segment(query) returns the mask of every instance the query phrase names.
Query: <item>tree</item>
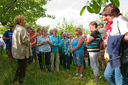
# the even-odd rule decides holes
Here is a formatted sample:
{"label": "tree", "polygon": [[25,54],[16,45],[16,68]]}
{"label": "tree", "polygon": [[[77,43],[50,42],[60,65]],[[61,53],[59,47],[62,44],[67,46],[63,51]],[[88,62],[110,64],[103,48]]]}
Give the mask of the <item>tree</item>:
{"label": "tree", "polygon": [[82,28],[83,32],[85,32],[86,35],[87,33],[88,35],[89,31],[88,29],[84,29],[83,26],[84,25],[78,24],[80,25],[76,25],[72,22],[67,22],[65,18],[64,18],[62,22],[62,24],[57,23],[59,24],[55,27],[58,28],[58,33],[60,36],[61,32],[68,32],[66,33],[72,32],[74,36],[75,34],[75,29],[78,27]]}
{"label": "tree", "polygon": [[45,13],[46,9],[43,8],[43,6],[48,2],[45,0],[1,0],[0,3],[0,21],[2,25],[14,24],[13,23],[15,22],[13,21],[15,16],[18,15],[24,15],[26,18],[27,23],[35,24],[35,22],[37,19],[38,18],[47,16]]}
{"label": "tree", "polygon": [[119,0],[89,0],[91,1],[87,1],[85,5],[81,10],[80,12],[80,16],[82,16],[82,15],[86,8],[87,10],[87,11],[91,13],[96,13],[97,15],[100,11],[102,6],[103,7],[106,6],[107,3],[110,2],[116,7],[118,8],[120,5]]}

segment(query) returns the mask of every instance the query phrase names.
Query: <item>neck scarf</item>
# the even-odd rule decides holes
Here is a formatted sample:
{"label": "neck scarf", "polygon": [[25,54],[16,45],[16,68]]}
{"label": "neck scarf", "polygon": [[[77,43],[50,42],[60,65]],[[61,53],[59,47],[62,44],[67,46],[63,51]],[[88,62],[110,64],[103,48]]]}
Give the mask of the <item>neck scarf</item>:
{"label": "neck scarf", "polygon": [[112,29],[111,26],[113,23],[113,21],[107,21],[106,26],[105,39],[109,38],[107,37],[110,36],[110,33]]}

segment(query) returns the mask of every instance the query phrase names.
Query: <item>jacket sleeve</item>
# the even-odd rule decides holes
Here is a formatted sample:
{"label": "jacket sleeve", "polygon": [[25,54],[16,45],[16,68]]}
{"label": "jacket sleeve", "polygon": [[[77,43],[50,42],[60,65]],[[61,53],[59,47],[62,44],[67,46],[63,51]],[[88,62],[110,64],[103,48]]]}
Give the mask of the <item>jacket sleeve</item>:
{"label": "jacket sleeve", "polygon": [[23,44],[27,46],[31,45],[30,44],[30,39],[29,35],[26,30],[27,29],[23,29],[22,28],[20,37],[21,41],[21,44]]}

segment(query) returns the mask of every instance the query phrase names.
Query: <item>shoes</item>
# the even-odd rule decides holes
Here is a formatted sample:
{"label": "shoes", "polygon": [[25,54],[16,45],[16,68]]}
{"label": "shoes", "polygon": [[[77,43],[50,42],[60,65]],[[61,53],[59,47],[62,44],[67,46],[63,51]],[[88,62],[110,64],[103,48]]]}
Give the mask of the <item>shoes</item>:
{"label": "shoes", "polygon": [[73,78],[73,79],[77,79],[79,75],[77,72],[76,74]]}
{"label": "shoes", "polygon": [[95,76],[94,81],[97,82],[98,82],[99,78],[98,76]]}
{"label": "shoes", "polygon": [[80,74],[80,78],[83,78],[83,74]]}

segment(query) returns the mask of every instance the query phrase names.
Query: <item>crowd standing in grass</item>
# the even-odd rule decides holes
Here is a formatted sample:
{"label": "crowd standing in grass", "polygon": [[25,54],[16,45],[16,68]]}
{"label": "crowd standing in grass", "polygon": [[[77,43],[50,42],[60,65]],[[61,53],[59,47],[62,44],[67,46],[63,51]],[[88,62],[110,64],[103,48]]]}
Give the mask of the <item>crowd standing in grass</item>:
{"label": "crowd standing in grass", "polygon": [[[89,23],[90,30],[90,34],[86,35],[83,31],[82,28],[78,27],[75,29],[75,33],[76,37],[75,38],[72,32],[63,32],[62,31],[61,36],[57,35],[58,29],[56,28],[50,30],[48,35],[48,31],[45,27],[39,28],[38,28],[37,32],[30,26],[25,29],[25,27],[26,21],[24,16],[20,15],[16,16],[14,20],[14,21],[16,25],[15,30],[13,25],[10,25],[10,30],[6,31],[3,36],[3,39],[6,45],[6,51],[10,59],[12,60],[13,58],[17,60],[18,66],[14,78],[13,82],[17,81],[21,84],[25,83],[24,82],[25,75],[27,64],[27,63],[30,64],[35,62],[39,62],[39,66],[42,73],[47,67],[48,72],[60,72],[60,66],[61,64],[65,70],[70,71],[70,67],[73,63],[76,68],[76,72],[73,78],[83,78],[84,76],[84,69],[86,66],[84,58],[88,56],[88,65],[91,66],[94,76],[94,81],[98,82],[100,79],[100,71],[104,71],[104,76],[107,81],[108,81],[109,85],[127,85],[128,63],[128,58],[125,56],[128,56],[127,50],[128,48],[128,20],[124,17],[121,14],[119,9],[115,7],[111,4],[108,4],[103,10],[101,14],[104,21],[106,21],[106,29],[104,28],[102,23],[97,24],[97,22],[93,21]],[[2,55],[2,50],[4,45],[1,39],[0,42],[1,53]]]}

